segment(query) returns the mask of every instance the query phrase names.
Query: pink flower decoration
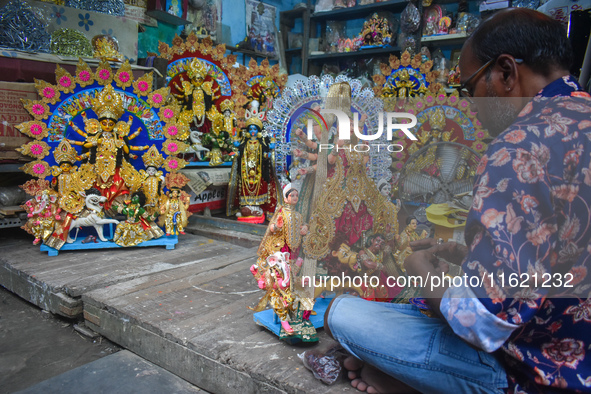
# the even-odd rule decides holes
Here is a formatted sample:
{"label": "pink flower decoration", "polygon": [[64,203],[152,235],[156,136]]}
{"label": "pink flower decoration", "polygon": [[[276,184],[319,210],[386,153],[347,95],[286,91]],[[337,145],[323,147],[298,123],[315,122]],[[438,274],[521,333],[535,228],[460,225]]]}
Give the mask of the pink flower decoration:
{"label": "pink flower decoration", "polygon": [[396,167],[397,169],[401,169],[403,167],[403,163],[402,162],[398,162],[397,164],[396,162]]}
{"label": "pink flower decoration", "polygon": [[42,146],[38,144],[33,144],[30,149],[33,154],[35,155],[39,155],[43,153],[43,148]]}
{"label": "pink flower decoration", "polygon": [[450,96],[450,101],[451,103],[455,103],[457,100],[458,99],[454,96],[452,96],[451,98]]}
{"label": "pink flower decoration", "polygon": [[86,82],[90,80],[90,73],[88,71],[84,70],[82,71],[81,71],[79,75],[79,79],[83,81],[84,82]]}
{"label": "pink flower decoration", "polygon": [[477,143],[479,144],[476,144],[476,149],[479,150],[482,148],[482,144],[481,143]]}
{"label": "pink flower decoration", "polygon": [[[71,86],[72,82],[71,78],[65,75],[61,77],[59,81],[59,84],[64,87],[68,87]],[[84,71],[80,73],[81,80],[82,78],[83,73],[89,74],[88,73],[87,71]]]}
{"label": "pink flower decoration", "polygon": [[468,103],[466,101],[462,101],[461,104],[461,106],[465,108],[466,106],[467,108]]}
{"label": "pink flower decoration", "polygon": [[178,134],[178,128],[175,126],[170,126],[168,129],[168,134],[172,136],[174,136]]}
{"label": "pink flower decoration", "polygon": [[404,132],[403,133],[400,129],[398,132],[398,137],[400,138],[404,138],[405,135]]}
{"label": "pink flower decoration", "polygon": [[104,80],[108,80],[110,77],[110,72],[108,70],[102,69],[104,70],[100,70],[99,75],[100,78]]}
{"label": "pink flower decoration", "polygon": [[32,106],[32,112],[37,115],[41,115],[44,114],[45,110],[45,108],[40,104],[36,104]]}
{"label": "pink flower decoration", "polygon": [[433,101],[433,97],[432,96],[428,96],[427,98],[427,102],[431,103]]}
{"label": "pink flower decoration", "polygon": [[178,161],[173,159],[169,161],[168,167],[172,169],[174,169],[178,168]]}
{"label": "pink flower decoration", "polygon": [[33,171],[35,174],[39,174],[39,175],[44,173],[45,172],[45,168],[43,164],[38,163],[33,166]]}
{"label": "pink flower decoration", "polygon": [[45,87],[42,92],[43,96],[49,99],[53,98],[55,95],[55,91],[53,88],[49,87]]}
{"label": "pink flower decoration", "polygon": [[158,94],[154,94],[152,98],[152,101],[157,104],[161,103],[163,100],[163,99],[162,95]]}
{"label": "pink flower decoration", "polygon": [[125,72],[121,72],[119,75],[119,77],[120,81],[124,83],[129,81],[130,80],[130,76],[129,73]]}
{"label": "pink flower decoration", "polygon": [[477,138],[482,138],[484,137],[484,133],[483,132],[479,132],[477,135]]}
{"label": "pink flower decoration", "polygon": [[41,134],[43,130],[41,126],[36,124],[33,124],[30,129],[30,133],[34,135],[39,135]]}
{"label": "pink flower decoration", "polygon": [[163,116],[168,119],[173,118],[174,116],[174,112],[170,109],[168,108],[163,111]]}
{"label": "pink flower decoration", "polygon": [[178,149],[178,145],[175,143],[172,143],[168,144],[168,150],[171,152],[176,152]]}
{"label": "pink flower decoration", "polygon": [[423,103],[421,102],[417,102],[417,108],[422,108],[423,107]]}
{"label": "pink flower decoration", "polygon": [[147,91],[149,87],[149,84],[145,81],[140,81],[138,84],[138,89],[143,92]]}
{"label": "pink flower decoration", "polygon": [[396,158],[399,159],[400,159],[405,155],[401,152],[397,152],[396,154]]}

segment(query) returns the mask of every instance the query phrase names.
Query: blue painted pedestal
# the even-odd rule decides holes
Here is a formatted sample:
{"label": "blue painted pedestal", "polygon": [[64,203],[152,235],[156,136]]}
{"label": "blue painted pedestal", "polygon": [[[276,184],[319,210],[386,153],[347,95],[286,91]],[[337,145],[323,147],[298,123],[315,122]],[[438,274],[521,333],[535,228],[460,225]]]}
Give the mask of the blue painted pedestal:
{"label": "blue painted pedestal", "polygon": [[[260,312],[254,313],[253,319],[256,324],[263,326],[279,337],[280,335],[281,325],[278,317],[271,308]],[[324,316],[328,306],[332,299],[333,298],[317,298],[315,302],[313,310],[316,312],[316,315],[311,315],[309,319],[310,321],[316,329],[322,328],[324,324]]]}
{"label": "blue painted pedestal", "polygon": [[[81,232],[73,243],[65,243],[60,250],[42,244],[40,248],[41,252],[48,252],[48,256],[57,256],[60,251],[71,250],[109,249],[110,248],[122,248],[112,241],[102,242],[97,238],[97,242],[91,242],[83,244],[82,242],[89,233],[96,234],[93,228],[87,227],[80,231]],[[168,249],[174,249],[176,244],[178,243],[178,235],[172,235],[168,236],[163,236],[159,238],[143,242],[134,247],[159,246],[164,246]],[[112,224],[104,226],[104,236],[109,239],[111,238],[114,233],[113,225]],[[74,236],[74,230],[72,230],[72,236]]]}

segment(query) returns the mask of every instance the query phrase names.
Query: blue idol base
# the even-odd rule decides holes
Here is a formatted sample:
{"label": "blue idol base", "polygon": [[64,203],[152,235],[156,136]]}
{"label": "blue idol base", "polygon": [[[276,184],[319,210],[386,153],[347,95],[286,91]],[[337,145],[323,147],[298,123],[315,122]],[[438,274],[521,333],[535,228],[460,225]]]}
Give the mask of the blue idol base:
{"label": "blue idol base", "polygon": [[[254,313],[253,319],[256,324],[263,326],[279,337],[280,336],[281,326],[279,318],[271,308],[260,312]],[[324,323],[324,316],[328,306],[332,299],[333,298],[317,298],[315,302],[313,310],[317,313],[310,316],[309,320],[317,330],[323,327]]]}
{"label": "blue idol base", "polygon": [[[112,241],[102,242],[97,239],[98,242],[91,242],[83,244],[82,241],[85,238],[79,239],[72,243],[65,243],[60,250],[55,249],[46,245],[41,245],[40,250],[43,252],[48,252],[48,256],[57,256],[60,251],[73,250],[109,249],[112,248],[123,248]],[[159,238],[143,242],[134,247],[159,246],[164,246],[168,249],[174,249],[176,244],[178,243],[178,235],[172,235],[168,236],[163,236]]]}

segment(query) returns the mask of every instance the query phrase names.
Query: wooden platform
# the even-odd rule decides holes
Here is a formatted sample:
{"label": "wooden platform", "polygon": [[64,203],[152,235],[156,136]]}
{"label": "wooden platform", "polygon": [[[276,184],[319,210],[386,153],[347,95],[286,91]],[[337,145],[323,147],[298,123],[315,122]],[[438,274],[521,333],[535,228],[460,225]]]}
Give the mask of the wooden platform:
{"label": "wooden platform", "polygon": [[[0,284],[25,299],[51,312],[70,317],[83,315],[88,326],[113,341],[205,390],[216,393],[318,393],[355,392],[345,381],[328,387],[315,379],[303,366],[297,355],[311,346],[290,346],[280,341],[270,332],[254,323],[252,313],[246,306],[254,306],[263,294],[256,286],[249,269],[256,257],[256,247],[245,248],[234,244],[189,234],[181,236],[175,250],[166,250],[161,247],[60,252],[58,256],[50,257],[31,244],[32,239],[20,231],[3,231],[0,235]],[[333,343],[321,329],[319,343],[312,347],[328,347]]]}

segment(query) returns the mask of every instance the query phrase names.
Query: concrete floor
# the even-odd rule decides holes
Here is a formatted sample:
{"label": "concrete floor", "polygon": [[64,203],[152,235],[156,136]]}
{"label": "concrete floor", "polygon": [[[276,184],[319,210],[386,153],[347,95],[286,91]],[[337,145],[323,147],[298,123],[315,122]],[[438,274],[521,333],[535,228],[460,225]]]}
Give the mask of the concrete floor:
{"label": "concrete floor", "polygon": [[120,347],[102,337],[92,339],[81,335],[73,329],[74,322],[54,316],[23,300],[0,286],[0,393],[10,393],[22,390],[45,380],[119,351]]}

